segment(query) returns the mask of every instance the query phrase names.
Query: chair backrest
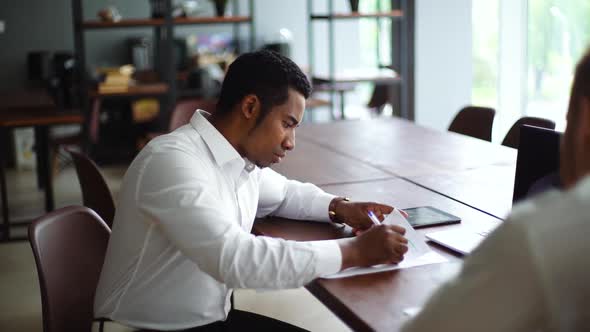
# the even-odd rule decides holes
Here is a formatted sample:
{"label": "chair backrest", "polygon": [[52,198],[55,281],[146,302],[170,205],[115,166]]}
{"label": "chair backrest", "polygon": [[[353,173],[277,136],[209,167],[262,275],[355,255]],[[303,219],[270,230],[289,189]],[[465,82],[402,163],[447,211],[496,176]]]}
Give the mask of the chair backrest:
{"label": "chair backrest", "polygon": [[100,115],[102,104],[102,98],[94,98],[90,115],[89,127],[88,130],[90,142],[94,144],[98,143],[99,139],[100,121]]}
{"label": "chair backrest", "polygon": [[28,235],[36,263],[41,293],[44,332],[71,331],[91,331],[93,319],[93,307],[95,293],[103,263],[110,234],[109,228],[95,212],[85,207],[71,206],[56,210],[36,220],[29,226]]}
{"label": "chair backrest", "polygon": [[448,129],[449,131],[458,133],[477,138],[491,142],[493,121],[495,116],[495,111],[493,108],[473,106],[467,106],[460,110],[451,123]]}
{"label": "chair backrest", "polygon": [[181,100],[177,102],[170,119],[169,130],[172,131],[183,125],[189,123],[190,119],[196,110],[199,109],[212,113],[215,111],[216,105],[216,100],[208,99],[197,98],[193,99]]}
{"label": "chair backrest", "polygon": [[556,125],[554,121],[542,118],[534,117],[522,117],[514,123],[507,133],[503,141],[502,140],[502,145],[518,149],[519,145],[520,135],[520,130],[523,125],[527,125],[532,126],[554,130]]}
{"label": "chair backrest", "polygon": [[562,138],[562,134],[553,130],[533,126],[523,125],[520,131],[520,143],[518,149],[513,196],[513,204],[532,195],[553,187],[561,187],[559,179],[560,151],[560,142]]}
{"label": "chair backrest", "polygon": [[380,110],[381,111],[384,105],[392,102],[394,96],[389,84],[377,84],[377,82],[374,86],[373,92],[367,105],[367,107]]}
{"label": "chair backrest", "polygon": [[115,206],[113,198],[104,178],[100,172],[97,165],[85,155],[67,148],[66,151],[69,152],[73,159],[81,188],[84,205],[97,212],[111,229],[115,212]]}

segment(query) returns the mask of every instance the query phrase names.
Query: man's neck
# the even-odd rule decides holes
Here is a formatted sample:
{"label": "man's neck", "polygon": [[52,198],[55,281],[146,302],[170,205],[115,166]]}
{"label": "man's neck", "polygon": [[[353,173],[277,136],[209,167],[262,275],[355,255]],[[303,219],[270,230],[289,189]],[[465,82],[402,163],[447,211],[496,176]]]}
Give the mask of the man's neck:
{"label": "man's neck", "polygon": [[244,139],[247,134],[244,130],[244,125],[240,123],[240,120],[235,118],[232,113],[222,115],[218,115],[212,114],[208,119],[212,126],[217,129],[236,150],[244,158],[244,153],[241,147],[241,143]]}

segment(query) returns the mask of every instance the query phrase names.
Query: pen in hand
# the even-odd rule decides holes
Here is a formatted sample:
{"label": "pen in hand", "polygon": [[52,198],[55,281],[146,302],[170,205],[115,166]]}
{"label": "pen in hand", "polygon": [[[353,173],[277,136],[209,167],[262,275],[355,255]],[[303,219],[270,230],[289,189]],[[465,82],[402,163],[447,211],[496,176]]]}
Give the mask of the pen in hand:
{"label": "pen in hand", "polygon": [[[379,220],[373,211],[368,211],[367,216],[368,214],[369,219],[373,222],[373,225],[379,225],[381,224]],[[355,235],[359,235],[365,231],[361,229],[353,229],[353,231]]]}
{"label": "pen in hand", "polygon": [[368,215],[371,220],[372,221],[374,225],[380,225],[381,223],[380,221],[374,213],[373,211],[368,211]]}

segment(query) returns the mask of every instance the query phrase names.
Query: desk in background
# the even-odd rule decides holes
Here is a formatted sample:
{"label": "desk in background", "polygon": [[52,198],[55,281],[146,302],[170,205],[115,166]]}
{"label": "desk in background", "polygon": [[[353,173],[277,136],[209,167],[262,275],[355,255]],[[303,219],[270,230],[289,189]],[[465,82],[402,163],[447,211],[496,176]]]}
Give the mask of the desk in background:
{"label": "desk in background", "polygon": [[[54,210],[53,185],[49,151],[49,127],[53,125],[72,124],[80,124],[83,120],[82,115],[75,113],[66,113],[58,112],[55,105],[47,93],[43,90],[29,90],[0,94],[0,137],[6,137],[8,129],[20,127],[34,127],[35,135],[35,144],[39,187],[45,190],[45,207],[46,211]],[[10,224],[5,170],[6,152],[0,150],[0,184],[2,207],[2,215],[3,223],[0,229],[2,239],[6,240],[10,239]]]}

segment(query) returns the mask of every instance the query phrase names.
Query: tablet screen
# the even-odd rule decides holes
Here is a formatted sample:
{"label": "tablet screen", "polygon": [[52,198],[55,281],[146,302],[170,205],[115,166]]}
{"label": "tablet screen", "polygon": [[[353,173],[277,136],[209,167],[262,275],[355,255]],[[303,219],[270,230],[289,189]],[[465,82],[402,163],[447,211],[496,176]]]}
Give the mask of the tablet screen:
{"label": "tablet screen", "polygon": [[461,219],[458,217],[453,215],[430,206],[426,206],[422,207],[418,207],[405,209],[403,210],[408,213],[409,217],[407,218],[410,224],[415,228],[425,227],[429,226],[459,223]]}

